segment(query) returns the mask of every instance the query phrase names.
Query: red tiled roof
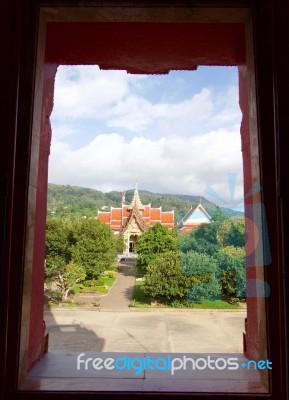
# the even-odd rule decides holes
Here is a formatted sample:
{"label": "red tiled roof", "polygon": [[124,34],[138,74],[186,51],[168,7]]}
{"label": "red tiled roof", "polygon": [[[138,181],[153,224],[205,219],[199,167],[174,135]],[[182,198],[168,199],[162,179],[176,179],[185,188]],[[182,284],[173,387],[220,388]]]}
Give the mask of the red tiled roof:
{"label": "red tiled roof", "polygon": [[128,211],[128,207],[127,205],[123,205],[122,211],[123,213],[123,217],[129,217],[130,213],[129,209]]}
{"label": "red tiled roof", "polygon": [[161,217],[161,223],[167,223],[174,224],[174,213],[172,212],[162,212]]}
{"label": "red tiled roof", "polygon": [[161,220],[161,210],[157,208],[152,208],[150,211],[150,219],[156,221],[160,222]]}
{"label": "red tiled roof", "polygon": [[121,221],[122,215],[122,209],[120,208],[112,208],[111,211],[111,220],[117,220]]}
{"label": "red tiled roof", "polygon": [[150,205],[145,205],[144,207],[144,211],[142,213],[142,217],[149,217],[150,215],[150,209],[151,209]]}
{"label": "red tiled roof", "polygon": [[101,222],[105,223],[109,223],[110,221],[110,212],[99,212],[98,214],[98,218]]}
{"label": "red tiled roof", "polygon": [[121,227],[121,221],[111,221],[110,225],[111,225],[112,228],[116,228],[120,229]]}
{"label": "red tiled roof", "polygon": [[122,208],[113,208],[112,206],[110,212],[98,212],[98,216],[99,220],[107,224],[109,224],[114,231],[120,231],[125,229],[126,225],[131,217],[131,213],[137,212],[137,217],[142,225],[147,226],[152,226],[159,222],[171,228],[175,227],[174,226],[174,212],[162,212],[160,208],[151,208],[150,204],[142,206],[144,208],[137,210],[133,211],[130,205],[122,204]]}

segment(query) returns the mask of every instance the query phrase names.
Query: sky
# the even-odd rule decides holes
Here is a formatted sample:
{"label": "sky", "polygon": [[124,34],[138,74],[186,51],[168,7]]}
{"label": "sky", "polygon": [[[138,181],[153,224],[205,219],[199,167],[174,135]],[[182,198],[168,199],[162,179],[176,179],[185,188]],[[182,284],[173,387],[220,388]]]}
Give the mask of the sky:
{"label": "sky", "polygon": [[167,75],[132,75],[122,71],[102,71],[96,66],[59,66],[56,77],[53,112],[51,116],[52,132],[51,154],[49,164],[49,182],[53,183],[86,187],[106,192],[114,190],[122,191],[133,188],[137,181],[138,189],[161,193],[196,195],[204,196],[222,206],[229,206],[237,209],[243,196],[243,177],[240,132],[241,115],[238,99],[238,73],[236,67],[200,67],[195,71],[172,71]]}

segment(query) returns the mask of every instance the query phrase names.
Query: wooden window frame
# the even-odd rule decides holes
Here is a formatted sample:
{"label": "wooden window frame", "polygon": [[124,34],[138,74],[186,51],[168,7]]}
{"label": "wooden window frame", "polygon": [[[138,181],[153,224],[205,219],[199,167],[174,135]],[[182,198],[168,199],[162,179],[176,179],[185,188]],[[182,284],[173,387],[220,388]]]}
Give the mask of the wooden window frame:
{"label": "wooden window frame", "polygon": [[[8,116],[7,130],[12,134],[7,140],[9,147],[4,167],[8,172],[7,185],[4,177],[1,181],[6,189],[5,196],[9,201],[4,205],[6,210],[4,217],[6,221],[5,227],[6,239],[3,258],[5,267],[2,312],[2,319],[4,328],[2,365],[5,372],[3,376],[6,380],[3,386],[6,398],[16,399],[49,398],[116,398],[160,396],[169,398],[171,394],[157,393],[111,393],[51,392],[47,391],[37,392],[26,392],[18,389],[19,359],[22,363],[21,328],[24,314],[29,312],[29,304],[23,301],[23,292],[29,291],[29,285],[25,287],[25,258],[32,256],[25,254],[25,246],[28,240],[26,224],[29,186],[29,172],[33,163],[31,156],[31,145],[33,126],[33,114],[34,94],[42,90],[41,85],[37,88],[37,57],[45,49],[37,48],[38,26],[41,6],[45,7],[47,2],[40,0],[34,0],[24,5],[22,10],[14,5],[17,12],[12,16],[10,8],[8,12],[15,23],[14,36],[10,39],[12,52],[7,51],[12,68],[10,72],[10,96],[11,101],[8,105],[12,111]],[[242,6],[251,8],[253,16],[253,32],[255,56],[257,111],[258,117],[260,161],[263,189],[263,201],[266,205],[272,256],[278,261],[276,270],[266,270],[266,280],[270,285],[272,294],[267,304],[268,319],[267,324],[269,355],[273,363],[271,389],[269,394],[226,394],[207,393],[173,394],[178,398],[196,397],[209,398],[214,397],[230,399],[247,397],[281,399],[285,398],[285,347],[284,324],[283,259],[289,251],[285,249],[284,230],[288,227],[281,218],[282,208],[278,183],[280,176],[284,177],[284,165],[278,157],[283,138],[279,128],[280,120],[284,127],[288,125],[288,118],[275,119],[278,114],[278,104],[284,104],[284,94],[275,90],[277,83],[272,77],[284,74],[278,58],[275,64],[269,63],[272,50],[270,46],[272,36],[270,11],[266,5],[259,5],[255,1],[232,1],[204,2],[210,8],[227,7],[233,9]],[[52,0],[48,3],[50,8],[73,6],[83,7],[85,2]],[[136,2],[90,1],[89,6],[103,6],[103,4],[114,7],[135,5]],[[174,6],[176,1],[153,1],[153,6],[157,4],[161,7]],[[138,7],[152,6],[151,1],[139,1]],[[279,28],[274,27],[277,37],[281,35]],[[191,2],[198,8],[201,2]],[[181,2],[181,6],[186,7],[188,2]],[[283,199],[288,193],[283,189]],[[280,54],[278,47],[273,50]],[[278,19],[282,15],[277,11]]]}

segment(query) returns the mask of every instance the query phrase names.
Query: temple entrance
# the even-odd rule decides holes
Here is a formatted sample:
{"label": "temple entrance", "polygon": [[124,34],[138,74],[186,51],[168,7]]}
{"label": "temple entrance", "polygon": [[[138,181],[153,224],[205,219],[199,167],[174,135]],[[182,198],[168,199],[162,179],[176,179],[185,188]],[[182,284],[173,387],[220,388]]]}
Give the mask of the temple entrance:
{"label": "temple entrance", "polygon": [[135,247],[138,237],[138,235],[131,235],[129,239],[129,251],[130,253],[134,253],[135,251]]}

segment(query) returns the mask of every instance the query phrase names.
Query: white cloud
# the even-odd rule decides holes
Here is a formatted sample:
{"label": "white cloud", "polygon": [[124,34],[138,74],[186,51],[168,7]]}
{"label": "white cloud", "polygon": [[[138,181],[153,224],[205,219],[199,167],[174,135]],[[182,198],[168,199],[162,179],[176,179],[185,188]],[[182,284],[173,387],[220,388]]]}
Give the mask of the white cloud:
{"label": "white cloud", "polygon": [[215,101],[215,108],[221,110],[212,118],[211,123],[215,124],[215,123],[219,124],[219,123],[223,124],[229,122],[239,121],[241,117],[241,112],[239,106],[239,91],[237,86],[230,86],[223,92],[219,93]]}
{"label": "white cloud", "polygon": [[198,137],[185,138],[178,136],[172,136],[155,140],[138,136],[127,142],[120,134],[109,134],[99,135],[88,145],[76,150],[72,150],[65,144],[58,140],[53,141],[51,156],[51,167],[49,173],[49,181],[55,183],[63,183],[91,187],[102,191],[117,190],[133,187],[137,175],[140,188],[163,193],[176,193],[197,195],[204,195],[204,190],[207,185],[213,186],[221,196],[228,198],[229,194],[227,179],[227,174],[234,171],[240,175],[236,189],[236,196],[242,196],[242,170],[240,136],[236,127],[235,130],[230,132],[225,129],[220,129]]}
{"label": "white cloud", "polygon": [[225,126],[240,119],[240,111],[238,105],[238,87],[230,86],[221,93],[214,93],[212,89],[204,88],[190,97],[174,103],[163,100],[155,103],[142,96],[142,86],[150,85],[149,77],[142,75],[130,75],[123,71],[100,71],[97,66],[74,66],[72,67],[60,67],[56,77],[55,92],[55,101],[53,113],[53,120],[60,124],[72,123],[77,119],[90,119],[95,125],[99,120],[109,128],[121,128],[136,133],[145,133],[149,135],[153,132],[157,136],[172,134],[178,131],[178,134],[187,135],[194,133],[202,133],[205,126],[206,131],[220,127]]}
{"label": "white cloud", "polygon": [[59,126],[54,126],[53,129],[53,140],[60,140],[67,139],[68,137],[73,135],[77,133],[77,131],[71,126],[67,124],[62,124]]}
{"label": "white cloud", "polygon": [[76,66],[66,67],[60,66],[57,71],[55,87],[55,101],[53,113],[53,117],[57,119],[74,118],[102,118],[110,114],[110,107],[124,98],[129,92],[129,86],[144,77],[140,76],[136,76],[127,74],[123,71],[100,71],[97,66]]}
{"label": "white cloud", "polygon": [[[138,132],[143,130],[155,121],[157,122],[159,127],[164,126],[163,123],[165,121],[171,124],[173,120],[173,125],[179,124],[183,123],[192,130],[197,124],[209,118],[213,109],[213,104],[211,98],[211,94],[209,90],[204,88],[201,92],[195,95],[190,99],[175,104],[162,102],[162,103],[153,104],[145,99],[132,95],[128,96],[116,105],[111,111],[112,118],[108,123],[109,126],[126,128]],[[168,133],[167,129],[165,132],[160,132],[163,134]]]}
{"label": "white cloud", "polygon": [[[52,143],[49,172],[49,182],[76,185],[93,188],[104,191],[128,189],[133,187],[137,176],[139,188],[162,193],[175,193],[207,196],[204,192],[206,186],[212,186],[220,196],[230,200],[230,193],[227,180],[227,173],[234,172],[238,174],[235,197],[239,198],[243,196],[241,147],[239,130],[241,113],[238,104],[238,87],[227,85],[219,92],[212,86],[203,88],[190,97],[183,95],[178,102],[169,102],[164,96],[148,97],[143,96],[149,86],[152,91],[152,82],[147,76],[129,75],[122,71],[100,71],[97,66],[59,67],[56,79]],[[84,121],[89,131],[89,136],[81,126],[80,119]],[[96,135],[89,144],[85,138],[93,137],[93,131]]]}

